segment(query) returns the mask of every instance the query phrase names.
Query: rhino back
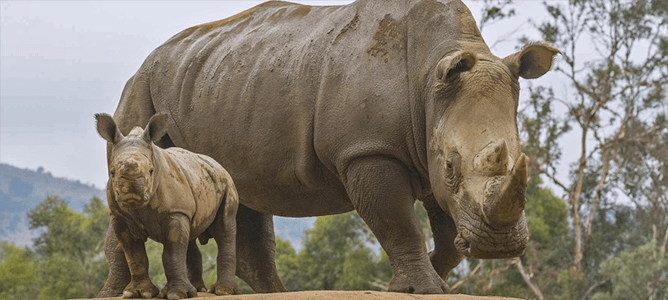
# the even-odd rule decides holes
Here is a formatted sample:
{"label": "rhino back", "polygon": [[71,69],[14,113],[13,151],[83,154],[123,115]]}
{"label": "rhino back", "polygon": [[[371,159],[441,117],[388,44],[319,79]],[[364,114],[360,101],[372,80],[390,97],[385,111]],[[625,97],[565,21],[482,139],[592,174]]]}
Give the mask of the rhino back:
{"label": "rhino back", "polygon": [[[362,0],[346,6],[312,7],[282,2],[269,2],[227,19],[190,28],[178,34],[153,52],[138,74],[147,78],[152,103],[158,112],[169,112],[175,124],[169,133],[176,145],[212,157],[225,166],[236,182],[242,203],[259,211],[288,216],[301,216],[337,213],[352,209],[338,176],[352,160],[369,155],[390,156],[414,170],[421,142],[415,134],[424,134],[419,99],[426,83],[417,81],[418,87],[411,87],[411,81],[430,70],[424,63],[407,60],[406,53],[417,50],[408,49],[407,26],[410,10],[424,2],[439,4],[435,1],[394,1]],[[437,44],[439,38],[457,36],[455,26],[449,26],[431,37]],[[428,58],[442,56],[443,50],[433,52],[426,43],[418,56]],[[298,212],[294,210],[295,206],[311,208]]]}

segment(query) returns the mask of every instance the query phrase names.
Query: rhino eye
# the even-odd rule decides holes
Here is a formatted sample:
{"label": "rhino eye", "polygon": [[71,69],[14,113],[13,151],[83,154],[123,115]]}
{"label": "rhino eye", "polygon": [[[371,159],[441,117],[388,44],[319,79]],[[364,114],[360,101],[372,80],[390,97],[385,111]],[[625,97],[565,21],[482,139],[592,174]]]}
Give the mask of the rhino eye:
{"label": "rhino eye", "polygon": [[115,176],[115,170],[111,169],[113,170],[110,170],[110,174],[112,177]]}
{"label": "rhino eye", "polygon": [[152,176],[154,170],[152,167],[149,171],[149,172]]}
{"label": "rhino eye", "polygon": [[455,152],[451,152],[448,156],[446,163],[446,169],[447,171],[445,181],[446,185],[451,192],[455,194],[459,192],[459,185],[461,180],[460,167],[460,158],[459,154]]}

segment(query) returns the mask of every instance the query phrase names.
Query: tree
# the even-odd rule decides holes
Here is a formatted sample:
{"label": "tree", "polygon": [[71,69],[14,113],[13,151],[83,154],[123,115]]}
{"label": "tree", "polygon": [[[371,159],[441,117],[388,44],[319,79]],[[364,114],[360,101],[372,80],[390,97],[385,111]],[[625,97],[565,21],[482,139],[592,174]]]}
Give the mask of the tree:
{"label": "tree", "polygon": [[286,241],[277,238],[276,259],[278,272],[284,283],[289,290],[330,290],[334,289],[343,290],[378,290],[387,289],[387,283],[393,274],[386,255],[378,255],[367,246],[373,241],[373,235],[356,212],[350,212],[344,214],[318,217],[313,228],[305,231],[304,244],[300,252],[296,253],[293,247]]}
{"label": "tree", "polygon": [[14,246],[14,244],[0,243],[0,279],[0,299],[5,300],[35,299],[38,295],[39,291],[36,285],[37,275],[37,262],[33,253],[28,250],[20,248]]}
{"label": "tree", "polygon": [[107,277],[108,265],[103,255],[103,246],[106,229],[109,219],[108,211],[100,199],[94,198],[85,207],[82,214],[77,213],[68,208],[66,201],[56,196],[50,196],[27,214],[31,225],[29,229],[40,229],[44,231],[34,240],[34,245],[39,272],[36,281],[39,288],[39,299],[62,299],[71,298],[94,297],[103,285]]}
{"label": "tree", "polygon": [[597,293],[591,298],[595,300],[611,299],[609,300],[634,299],[640,300],[651,299],[668,299],[668,257],[665,250],[659,250],[656,244],[656,239],[649,242],[628,252],[621,252],[619,256],[608,259],[601,265],[601,273],[610,278],[611,284],[611,289]]}
{"label": "tree", "polygon": [[[572,125],[580,136],[580,158],[573,168],[570,182],[559,181],[557,173],[559,158],[546,155],[536,155],[539,170],[565,192],[571,211],[573,234],[573,255],[571,277],[580,277],[588,240],[592,234],[592,227],[602,201],[607,197],[606,189],[610,184],[609,176],[616,172],[624,172],[623,167],[612,165],[620,160],[622,146],[666,130],[665,112],[666,104],[664,88],[668,82],[665,77],[668,72],[668,25],[665,8],[658,9],[660,1],[639,0],[631,2],[616,0],[595,0],[577,1],[573,0],[564,5],[545,5],[551,19],[539,24],[538,28],[543,38],[562,50],[564,62],[558,62],[556,69],[572,86],[563,99],[556,98],[551,88],[536,88],[531,90],[533,98],[564,105],[569,114],[566,120],[569,125],[557,126],[553,137],[549,134],[554,127],[547,126],[543,128],[547,135],[529,137],[541,142],[532,145],[538,154],[541,144],[548,149],[542,152],[555,153],[555,141],[565,132],[564,128]],[[578,51],[586,37],[598,57],[580,62]],[[597,185],[588,193],[584,193],[586,176],[593,176]],[[640,129],[628,135],[630,128]],[[552,114],[547,120],[557,119]]]}
{"label": "tree", "polygon": [[297,254],[294,248],[290,245],[289,241],[284,240],[279,237],[276,237],[276,247],[275,258],[278,274],[286,286],[289,291],[298,291],[304,284],[300,275],[299,262],[298,264]]}

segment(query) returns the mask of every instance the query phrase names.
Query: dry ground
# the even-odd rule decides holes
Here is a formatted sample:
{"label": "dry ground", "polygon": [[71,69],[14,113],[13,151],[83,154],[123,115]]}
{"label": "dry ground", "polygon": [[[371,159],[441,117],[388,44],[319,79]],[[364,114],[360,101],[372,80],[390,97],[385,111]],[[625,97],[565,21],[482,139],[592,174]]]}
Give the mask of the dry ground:
{"label": "dry ground", "polygon": [[[207,293],[199,293],[197,298],[205,298],[208,300],[340,300],[351,300],[355,299],[366,300],[429,300],[433,299],[446,300],[519,300],[516,298],[496,297],[484,296],[472,296],[459,294],[443,295],[417,295],[396,293],[369,291],[309,291],[305,292],[295,292],[267,294],[255,294],[232,296],[217,296]],[[117,297],[115,298],[99,298],[96,300],[117,300],[123,298]]]}

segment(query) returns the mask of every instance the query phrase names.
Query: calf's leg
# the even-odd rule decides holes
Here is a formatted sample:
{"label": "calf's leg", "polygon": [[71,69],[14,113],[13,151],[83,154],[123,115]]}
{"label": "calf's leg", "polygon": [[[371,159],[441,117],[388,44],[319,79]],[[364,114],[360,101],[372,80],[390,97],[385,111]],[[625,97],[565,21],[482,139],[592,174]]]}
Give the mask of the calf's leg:
{"label": "calf's leg", "polygon": [[117,237],[119,242],[123,249],[131,275],[130,283],[123,289],[123,298],[150,298],[154,297],[158,294],[159,290],[150,280],[148,272],[148,259],[145,248],[145,241],[139,240],[132,236],[129,229],[125,223],[112,216],[110,223]]}
{"label": "calf's leg", "polygon": [[[217,244],[218,249],[217,262],[217,280],[208,291],[217,295],[227,295],[242,294],[235,280],[236,262],[236,223],[237,205],[224,205],[230,201],[225,199],[209,229]],[[233,203],[238,203],[238,199],[234,199]]]}
{"label": "calf's leg", "polygon": [[130,283],[130,271],[122,248],[114,232],[113,228],[109,225],[105,238],[105,255],[109,264],[109,273],[104,286],[97,295],[98,298],[117,297],[122,296],[124,288]]}
{"label": "calf's leg", "polygon": [[187,252],[187,262],[188,278],[191,283],[198,291],[205,292],[207,291],[202,276],[202,257],[197,245],[196,240],[189,241]]}
{"label": "calf's leg", "polygon": [[165,225],[166,235],[162,242],[164,246],[162,258],[167,282],[165,286],[160,292],[158,297],[162,298],[167,297],[167,299],[180,299],[197,296],[197,290],[189,281],[187,275],[186,259],[189,241],[190,221],[186,215],[178,213],[170,216]]}

